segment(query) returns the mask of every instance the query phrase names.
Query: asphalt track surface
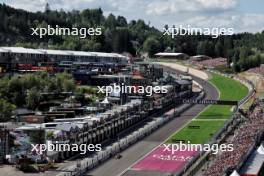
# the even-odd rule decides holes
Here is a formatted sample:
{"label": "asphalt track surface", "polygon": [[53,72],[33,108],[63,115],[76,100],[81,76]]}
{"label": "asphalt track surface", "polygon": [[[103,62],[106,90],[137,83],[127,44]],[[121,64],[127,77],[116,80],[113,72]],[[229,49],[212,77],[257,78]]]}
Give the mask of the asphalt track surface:
{"label": "asphalt track surface", "polygon": [[[190,108],[180,115],[179,117],[175,118],[168,123],[161,127],[151,134],[140,141],[134,144],[127,149],[120,153],[123,158],[119,159],[112,158],[108,160],[94,169],[88,172],[87,175],[98,176],[121,176],[119,175],[125,176],[147,175],[151,175],[154,173],[148,173],[150,174],[144,173],[134,172],[133,170],[129,170],[130,167],[160,144],[174,133],[179,130],[188,122],[200,113],[208,105],[202,105],[198,104],[200,105],[195,105]],[[204,90],[206,94],[205,99],[218,99],[218,92],[214,86],[207,82],[197,77],[193,77],[193,79],[203,86]],[[168,68],[163,69],[172,73],[179,73],[178,71]]]}

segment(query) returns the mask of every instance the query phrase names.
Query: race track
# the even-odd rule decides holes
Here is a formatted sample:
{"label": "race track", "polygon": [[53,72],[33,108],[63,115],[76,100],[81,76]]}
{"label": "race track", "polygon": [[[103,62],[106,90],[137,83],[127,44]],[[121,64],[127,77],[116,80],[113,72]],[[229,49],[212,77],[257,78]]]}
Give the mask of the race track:
{"label": "race track", "polygon": [[[100,176],[116,176],[121,175],[125,176],[132,175],[146,175],[146,173],[134,172],[133,170],[129,170],[132,165],[150,152],[154,149],[170,136],[177,131],[183,127],[186,123],[192,119],[202,111],[207,105],[194,105],[179,116],[157,130],[153,133],[148,136],[130,147],[121,153],[123,157],[120,159],[116,159],[112,158],[102,164],[98,167],[90,171],[87,175]],[[193,79],[203,86],[206,95],[205,99],[218,99],[218,93],[215,87],[209,83],[197,77],[193,77]],[[179,73],[179,71],[169,68],[163,68],[167,71],[174,73]],[[151,176],[154,173],[150,173]]]}

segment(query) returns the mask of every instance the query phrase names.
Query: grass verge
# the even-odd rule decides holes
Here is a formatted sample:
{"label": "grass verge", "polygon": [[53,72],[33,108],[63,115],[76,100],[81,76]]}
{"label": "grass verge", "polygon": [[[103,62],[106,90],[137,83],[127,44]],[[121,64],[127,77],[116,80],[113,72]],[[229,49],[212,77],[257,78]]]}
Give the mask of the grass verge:
{"label": "grass verge", "polygon": [[[179,131],[174,134],[166,143],[175,143],[175,141],[180,140],[190,141],[192,143],[198,144],[203,143],[207,141],[223,126],[227,119],[231,118],[232,112],[232,106],[211,105],[198,115],[195,119],[208,119],[205,121],[193,121],[189,122],[186,126]],[[210,82],[216,86],[220,93],[219,100],[235,100],[239,101],[240,100],[247,95],[248,91],[247,87],[239,82],[230,78],[225,77],[217,74],[212,74],[212,78],[211,78]],[[198,127],[196,129],[190,127],[192,126]],[[215,119],[221,119],[218,121]],[[212,121],[209,120],[212,119]]]}

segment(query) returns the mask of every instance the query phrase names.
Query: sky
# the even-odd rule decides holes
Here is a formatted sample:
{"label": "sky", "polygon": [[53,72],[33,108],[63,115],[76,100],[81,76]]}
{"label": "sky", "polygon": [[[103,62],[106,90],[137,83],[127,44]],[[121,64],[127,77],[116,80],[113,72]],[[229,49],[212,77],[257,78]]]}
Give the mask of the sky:
{"label": "sky", "polygon": [[24,9],[30,11],[43,11],[46,3],[48,2],[52,10],[59,9],[63,9],[67,11],[72,10],[80,10],[88,8],[96,8],[101,7],[107,17],[111,12],[115,15],[121,15],[125,17],[130,21],[131,20],[143,19],[147,23],[161,30],[165,24],[178,26],[186,26],[206,28],[234,28],[235,33],[244,32],[253,32],[251,33],[259,32],[264,30],[264,0],[0,0],[0,3],[4,3],[16,8]]}

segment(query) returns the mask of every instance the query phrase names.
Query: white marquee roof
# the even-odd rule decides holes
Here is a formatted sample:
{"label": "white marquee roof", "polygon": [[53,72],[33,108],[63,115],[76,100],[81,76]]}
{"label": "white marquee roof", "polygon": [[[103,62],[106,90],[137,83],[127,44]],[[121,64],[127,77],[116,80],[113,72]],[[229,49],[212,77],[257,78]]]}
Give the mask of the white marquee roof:
{"label": "white marquee roof", "polygon": [[43,54],[43,53],[35,49],[32,49],[20,47],[0,47],[0,49],[2,49],[12,53],[16,53],[29,54]]}
{"label": "white marquee roof", "polygon": [[114,53],[95,52],[93,52],[78,51],[64,50],[60,50],[42,49],[34,49],[19,47],[0,47],[0,52],[20,53],[31,54],[41,54],[56,55],[73,56],[71,55],[80,56],[87,56],[104,57],[111,57],[126,58],[126,57],[120,54]]}
{"label": "white marquee roof", "polygon": [[7,53],[9,51],[2,48],[0,48],[0,53]]}
{"label": "white marquee roof", "polygon": [[157,56],[175,56],[186,55],[188,54],[182,53],[167,53],[163,52],[165,53],[158,53],[154,55]]}
{"label": "white marquee roof", "polygon": [[67,51],[69,52],[76,56],[96,56],[90,52],[78,51]]}
{"label": "white marquee roof", "polygon": [[73,55],[71,53],[65,50],[57,50],[43,49],[39,49],[37,50],[45,54],[52,55]]}

